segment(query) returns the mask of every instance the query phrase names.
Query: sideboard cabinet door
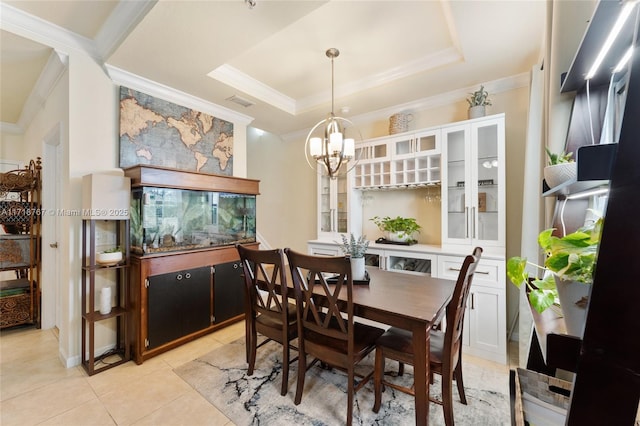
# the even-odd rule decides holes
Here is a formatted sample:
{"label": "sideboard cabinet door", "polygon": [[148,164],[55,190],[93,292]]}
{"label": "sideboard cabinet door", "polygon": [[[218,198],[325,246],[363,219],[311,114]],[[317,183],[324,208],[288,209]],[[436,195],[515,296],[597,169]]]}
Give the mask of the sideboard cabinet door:
{"label": "sideboard cabinet door", "polygon": [[211,268],[208,266],[148,277],[149,284],[148,291],[148,348],[151,349],[189,334],[206,328],[211,325]]}

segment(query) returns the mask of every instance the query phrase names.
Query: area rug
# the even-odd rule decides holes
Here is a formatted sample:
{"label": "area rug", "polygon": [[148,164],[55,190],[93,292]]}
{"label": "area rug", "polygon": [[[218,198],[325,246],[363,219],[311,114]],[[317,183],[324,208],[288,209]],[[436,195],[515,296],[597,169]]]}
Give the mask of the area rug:
{"label": "area rug", "polygon": [[[281,376],[281,346],[271,341],[258,349],[256,367],[252,376],[247,376],[244,339],[240,339],[173,370],[238,426],[251,425],[341,425],[346,423],[346,389],[347,381],[346,374],[336,370],[326,370],[316,365],[307,372],[301,405],[294,405],[297,370],[297,361],[291,364],[288,395],[280,396]],[[454,384],[454,414],[456,425],[510,425],[508,390],[508,373],[465,363],[463,373],[468,405],[460,404]],[[382,395],[382,406],[378,414],[372,412],[374,398],[373,383],[369,382],[355,394],[353,425],[406,425],[415,424],[414,400],[412,396],[387,388]],[[429,425],[444,425],[442,407],[432,403],[430,407]],[[391,378],[407,385],[413,381],[411,366],[407,366],[404,376]],[[430,389],[432,395],[440,397],[439,375]],[[397,371],[397,362],[388,361],[385,370],[391,373]],[[372,369],[373,359],[373,353],[362,364],[363,369]]]}

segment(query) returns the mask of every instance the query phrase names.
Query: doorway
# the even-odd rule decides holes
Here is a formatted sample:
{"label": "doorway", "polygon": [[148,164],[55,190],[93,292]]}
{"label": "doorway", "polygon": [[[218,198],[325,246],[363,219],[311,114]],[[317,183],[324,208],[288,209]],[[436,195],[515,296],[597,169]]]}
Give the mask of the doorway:
{"label": "doorway", "polygon": [[45,137],[43,141],[42,204],[42,265],[41,282],[42,300],[41,323],[43,329],[58,328],[60,319],[59,262],[59,221],[61,213],[62,161],[62,152],[63,146],[61,142],[62,132],[62,123],[57,123]]}

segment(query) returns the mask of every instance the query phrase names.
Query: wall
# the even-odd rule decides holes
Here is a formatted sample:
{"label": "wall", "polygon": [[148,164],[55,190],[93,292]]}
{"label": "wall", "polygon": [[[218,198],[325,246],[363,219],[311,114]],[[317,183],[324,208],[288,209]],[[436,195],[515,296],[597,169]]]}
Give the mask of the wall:
{"label": "wall", "polygon": [[25,155],[23,148],[23,135],[3,131],[0,135],[0,159],[13,160],[18,160],[22,161],[26,163],[26,159],[22,156]]}
{"label": "wall", "polygon": [[[257,224],[258,230],[272,247],[289,247],[306,252],[306,241],[317,238],[316,217],[316,176],[307,164],[304,154],[304,135],[295,141],[286,142],[279,136],[266,133],[262,134],[255,129],[250,129],[247,136],[248,154],[247,160],[249,177],[261,180],[261,194],[258,198]],[[489,114],[506,112],[506,168],[507,257],[519,254],[522,211],[522,187],[524,164],[524,147],[526,131],[529,94],[528,86],[490,95],[493,105],[487,109]],[[363,232],[370,240],[382,235],[369,219],[374,216],[414,216],[424,228],[418,236],[419,243],[440,245],[440,203],[426,203],[426,189],[366,192],[363,202]],[[425,128],[467,119],[467,103],[462,98],[460,102],[420,111],[412,111],[414,118],[410,125],[410,130]],[[389,122],[386,118],[365,123],[357,122],[364,139],[387,135]],[[507,286],[508,325],[512,324],[518,309],[518,290]]]}

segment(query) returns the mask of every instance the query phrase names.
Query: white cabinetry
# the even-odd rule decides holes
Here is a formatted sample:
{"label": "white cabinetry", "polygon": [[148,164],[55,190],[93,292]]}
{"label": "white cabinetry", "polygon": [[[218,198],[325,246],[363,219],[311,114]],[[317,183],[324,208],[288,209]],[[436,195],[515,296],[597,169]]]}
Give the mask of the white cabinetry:
{"label": "white cabinetry", "polygon": [[[507,350],[505,272],[504,261],[486,259],[482,258],[476,270],[467,303],[463,333],[463,350],[467,353],[487,359],[502,363],[507,363]],[[457,279],[464,257],[440,255],[438,264],[439,278]]]}
{"label": "white cabinetry", "polygon": [[402,134],[370,140],[361,144],[357,149],[360,154],[360,160],[356,168],[355,187],[361,189],[396,188],[412,187],[440,182],[440,130],[436,128],[423,130],[419,132]]}
{"label": "white cabinetry", "polygon": [[504,115],[500,114],[442,128],[442,162],[443,166],[442,185],[442,246],[466,246],[470,250],[475,246],[481,246],[486,250],[504,250],[505,242],[505,156]]}
{"label": "white cabinetry", "polygon": [[348,173],[343,173],[334,178],[323,175],[318,175],[318,186],[317,190],[318,198],[318,216],[317,220],[318,228],[318,238],[336,239],[339,240],[339,234],[347,234],[351,232],[360,233],[362,228],[360,208],[359,192],[353,190],[353,170]]}

